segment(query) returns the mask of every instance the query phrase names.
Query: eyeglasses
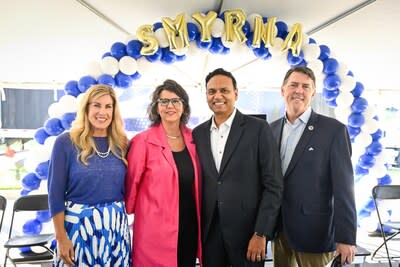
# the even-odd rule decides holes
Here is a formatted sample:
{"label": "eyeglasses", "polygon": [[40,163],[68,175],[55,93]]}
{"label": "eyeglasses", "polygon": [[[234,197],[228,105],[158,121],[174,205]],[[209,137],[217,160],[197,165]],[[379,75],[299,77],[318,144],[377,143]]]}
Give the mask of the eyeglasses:
{"label": "eyeglasses", "polygon": [[169,99],[165,98],[161,98],[157,100],[157,104],[158,103],[162,106],[168,106],[170,103],[175,107],[179,106],[184,103],[183,99],[179,98],[173,98]]}

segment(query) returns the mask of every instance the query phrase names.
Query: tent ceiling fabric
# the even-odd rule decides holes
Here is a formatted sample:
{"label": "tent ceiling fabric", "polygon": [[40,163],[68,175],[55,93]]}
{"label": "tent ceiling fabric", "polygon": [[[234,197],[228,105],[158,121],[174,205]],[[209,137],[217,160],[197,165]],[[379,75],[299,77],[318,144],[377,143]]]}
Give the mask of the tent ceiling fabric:
{"label": "tent ceiling fabric", "polygon": [[[400,47],[400,38],[394,34],[398,31],[396,20],[400,10],[400,3],[396,0],[359,1],[353,0],[321,1],[306,0],[302,1],[289,0],[285,1],[230,0],[221,2],[217,0],[184,0],[137,1],[127,0],[81,0],[77,1],[65,0],[52,1],[48,0],[5,0],[1,2],[0,31],[0,87],[12,83],[38,83],[53,86],[59,85],[71,80],[76,80],[86,74],[89,62],[99,61],[104,53],[108,51],[113,43],[119,41],[124,42],[128,36],[125,31],[133,34],[140,25],[157,23],[164,17],[174,18],[181,13],[185,13],[189,18],[193,13],[215,10],[221,5],[221,10],[241,9],[248,15],[255,13],[265,16],[275,16],[289,25],[299,22],[303,27],[303,31],[308,32],[364,3],[364,7],[319,30],[311,35],[318,43],[328,45],[334,53],[336,58],[347,65],[354,73],[357,80],[362,82],[367,89],[382,89],[397,90],[396,72],[400,56],[394,49]],[[166,78],[173,78],[187,86],[202,87],[204,74],[215,67],[221,66],[234,71],[240,86],[262,89],[279,87],[282,78],[289,65],[280,66],[267,61],[257,60],[250,52],[238,54],[232,53],[226,56],[216,55],[206,56],[205,52],[187,56],[187,60],[171,65],[164,65],[160,63],[150,63],[148,71],[136,84],[152,86]],[[92,7],[124,30],[119,29],[97,15],[86,7],[85,2]]]}

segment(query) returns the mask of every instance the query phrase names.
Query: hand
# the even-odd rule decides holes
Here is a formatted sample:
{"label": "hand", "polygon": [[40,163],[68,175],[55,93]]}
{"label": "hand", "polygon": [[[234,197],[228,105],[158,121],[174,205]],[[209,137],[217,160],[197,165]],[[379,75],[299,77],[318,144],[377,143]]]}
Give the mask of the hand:
{"label": "hand", "polygon": [[73,266],[75,264],[74,253],[73,245],[71,241],[66,236],[65,238],[59,239],[57,239],[57,246],[60,257],[61,258],[63,262],[69,266]]}
{"label": "hand", "polygon": [[266,237],[262,237],[255,234],[254,234],[250,240],[249,243],[247,251],[247,260],[254,262],[257,262],[262,261],[265,259],[266,251]]}
{"label": "hand", "polygon": [[337,243],[336,246],[336,250],[335,255],[341,255],[341,263],[343,264],[345,263],[350,264],[353,262],[355,255],[356,251],[356,247],[352,245],[341,243]]}

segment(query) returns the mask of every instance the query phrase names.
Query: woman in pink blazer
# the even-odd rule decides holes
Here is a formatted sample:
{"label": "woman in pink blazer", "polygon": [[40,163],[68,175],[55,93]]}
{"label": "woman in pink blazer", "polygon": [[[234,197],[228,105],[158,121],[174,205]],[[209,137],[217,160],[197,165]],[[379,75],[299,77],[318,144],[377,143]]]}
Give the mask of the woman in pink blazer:
{"label": "woman in pink blazer", "polygon": [[192,139],[191,130],[186,127],[190,113],[189,100],[186,92],[179,84],[172,80],[166,80],[163,84],[157,87],[153,93],[152,100],[148,110],[149,118],[152,124],[149,129],[136,135],[131,141],[128,157],[128,167],[126,180],[125,199],[127,212],[134,215],[132,253],[133,266],[140,267],[156,266],[161,267],[180,267],[195,266],[197,257],[201,263],[200,218],[200,171],[197,153]]}

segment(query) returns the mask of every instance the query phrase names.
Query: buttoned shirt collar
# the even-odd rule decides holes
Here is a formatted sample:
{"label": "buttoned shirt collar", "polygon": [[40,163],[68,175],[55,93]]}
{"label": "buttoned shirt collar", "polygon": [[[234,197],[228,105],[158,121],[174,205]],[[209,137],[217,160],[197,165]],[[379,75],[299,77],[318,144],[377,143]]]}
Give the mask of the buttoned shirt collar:
{"label": "buttoned shirt collar", "polygon": [[[236,114],[237,109],[235,108],[231,115],[230,116],[226,121],[221,124],[221,125],[225,125],[229,128],[230,128],[233,122],[233,120]],[[215,118],[213,115],[211,124],[210,129],[211,132],[214,129],[218,129],[218,128],[215,123]]]}

